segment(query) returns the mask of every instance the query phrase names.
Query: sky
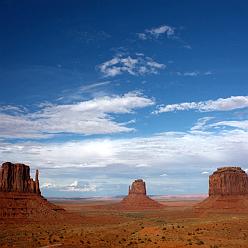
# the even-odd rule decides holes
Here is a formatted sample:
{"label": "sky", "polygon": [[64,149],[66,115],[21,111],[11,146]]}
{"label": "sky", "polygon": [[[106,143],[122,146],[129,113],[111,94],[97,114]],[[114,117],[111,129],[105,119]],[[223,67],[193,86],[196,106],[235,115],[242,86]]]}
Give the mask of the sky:
{"label": "sky", "polygon": [[248,137],[248,70],[247,66],[248,46],[248,3],[244,1],[186,1],[109,0],[105,1],[89,0],[82,1],[48,0],[36,1],[0,0],[0,162],[10,161],[30,164],[32,177],[36,168],[40,170],[40,185],[43,196],[71,197],[114,196],[127,194],[128,186],[134,179],[143,178],[146,182],[148,195],[204,194],[208,193],[208,176],[220,166],[239,166],[247,171]]}

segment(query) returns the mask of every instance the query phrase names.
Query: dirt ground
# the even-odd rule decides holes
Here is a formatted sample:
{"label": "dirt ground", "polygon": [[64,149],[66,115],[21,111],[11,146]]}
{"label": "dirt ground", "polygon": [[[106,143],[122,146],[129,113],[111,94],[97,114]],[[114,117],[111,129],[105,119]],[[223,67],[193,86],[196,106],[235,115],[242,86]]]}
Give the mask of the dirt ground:
{"label": "dirt ground", "polygon": [[83,200],[67,201],[57,201],[56,204],[71,212],[76,214],[72,219],[68,214],[68,220],[62,223],[58,222],[52,223],[46,220],[39,222],[24,222],[21,220],[14,220],[7,223],[0,223],[0,247],[82,247],[113,248],[119,247],[160,248],[188,247],[213,248],[229,248],[248,247],[248,214],[235,214],[201,215],[194,213],[192,206],[200,201],[196,199],[189,199],[181,200],[174,199],[161,201],[166,207],[160,210],[132,212],[111,210],[102,206],[106,205],[114,202],[110,200],[100,201],[87,201]]}

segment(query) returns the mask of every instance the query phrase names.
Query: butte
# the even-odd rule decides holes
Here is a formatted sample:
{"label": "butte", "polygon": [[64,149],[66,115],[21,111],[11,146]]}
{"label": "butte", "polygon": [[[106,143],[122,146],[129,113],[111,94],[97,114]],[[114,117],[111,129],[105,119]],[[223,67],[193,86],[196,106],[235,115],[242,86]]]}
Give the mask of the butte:
{"label": "butte", "polygon": [[223,167],[216,170],[209,178],[209,197],[195,206],[196,212],[203,213],[248,213],[248,174],[239,167]]}
{"label": "butte", "polygon": [[54,220],[63,217],[66,211],[59,207],[47,201],[41,194],[39,186],[39,177],[38,179],[39,172],[37,169],[35,179],[34,181],[30,176],[30,169],[27,165],[19,163],[15,164],[8,162],[4,162],[0,168],[0,221],[6,222],[11,220],[16,221],[17,219],[22,220],[33,220],[37,221],[42,220]]}
{"label": "butte", "polygon": [[129,188],[128,194],[127,196],[123,198],[121,202],[116,204],[112,204],[113,208],[120,210],[142,210],[157,209],[161,209],[165,206],[152,199],[146,195],[146,186],[145,182],[141,179],[136,179]]}

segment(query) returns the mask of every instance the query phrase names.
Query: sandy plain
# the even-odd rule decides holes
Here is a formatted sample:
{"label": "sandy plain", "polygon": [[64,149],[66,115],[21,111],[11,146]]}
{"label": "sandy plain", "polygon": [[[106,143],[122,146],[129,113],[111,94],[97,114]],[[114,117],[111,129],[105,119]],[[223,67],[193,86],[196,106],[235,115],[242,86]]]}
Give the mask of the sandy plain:
{"label": "sandy plain", "polygon": [[235,213],[223,214],[212,214],[210,215],[195,213],[193,206],[204,199],[200,197],[188,198],[190,197],[170,198],[164,198],[155,198],[161,203],[165,205],[164,209],[158,210],[136,211],[118,211],[108,207],[111,204],[118,203],[119,199],[75,199],[71,200],[65,199],[55,199],[51,201],[71,213],[63,222],[45,219],[41,221],[27,221],[15,219],[6,221],[0,223],[0,247],[73,247],[116,248],[116,247],[159,248],[191,247],[210,248],[229,248],[248,247],[248,215]]}

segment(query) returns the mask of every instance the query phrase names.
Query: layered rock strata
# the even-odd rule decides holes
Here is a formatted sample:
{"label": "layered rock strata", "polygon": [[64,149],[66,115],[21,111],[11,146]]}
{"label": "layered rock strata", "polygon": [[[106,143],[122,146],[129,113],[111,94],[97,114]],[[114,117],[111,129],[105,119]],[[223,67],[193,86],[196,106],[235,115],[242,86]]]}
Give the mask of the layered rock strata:
{"label": "layered rock strata", "polygon": [[223,167],[216,170],[209,178],[209,197],[202,202],[196,205],[195,210],[202,212],[248,212],[248,175],[239,167]]}
{"label": "layered rock strata", "polygon": [[46,219],[45,216],[49,218],[55,218],[63,215],[59,214],[65,210],[47,201],[41,194],[39,186],[39,173],[37,169],[34,181],[30,176],[30,169],[28,165],[22,164],[14,164],[7,162],[2,164],[0,168],[0,220],[6,221],[15,218],[27,219],[29,218],[37,220],[42,219]]}
{"label": "layered rock strata", "polygon": [[221,167],[223,168],[218,168],[209,178],[209,196],[222,195],[247,195],[248,193],[248,175],[239,167]]}
{"label": "layered rock strata", "polygon": [[3,163],[0,169],[0,192],[18,192],[33,193],[40,194],[39,183],[38,174],[39,176],[39,172],[40,171],[36,170],[35,182],[31,177],[30,179],[30,169],[28,165],[22,164],[16,163],[18,164],[13,164],[9,162],[5,162],[7,163]]}

